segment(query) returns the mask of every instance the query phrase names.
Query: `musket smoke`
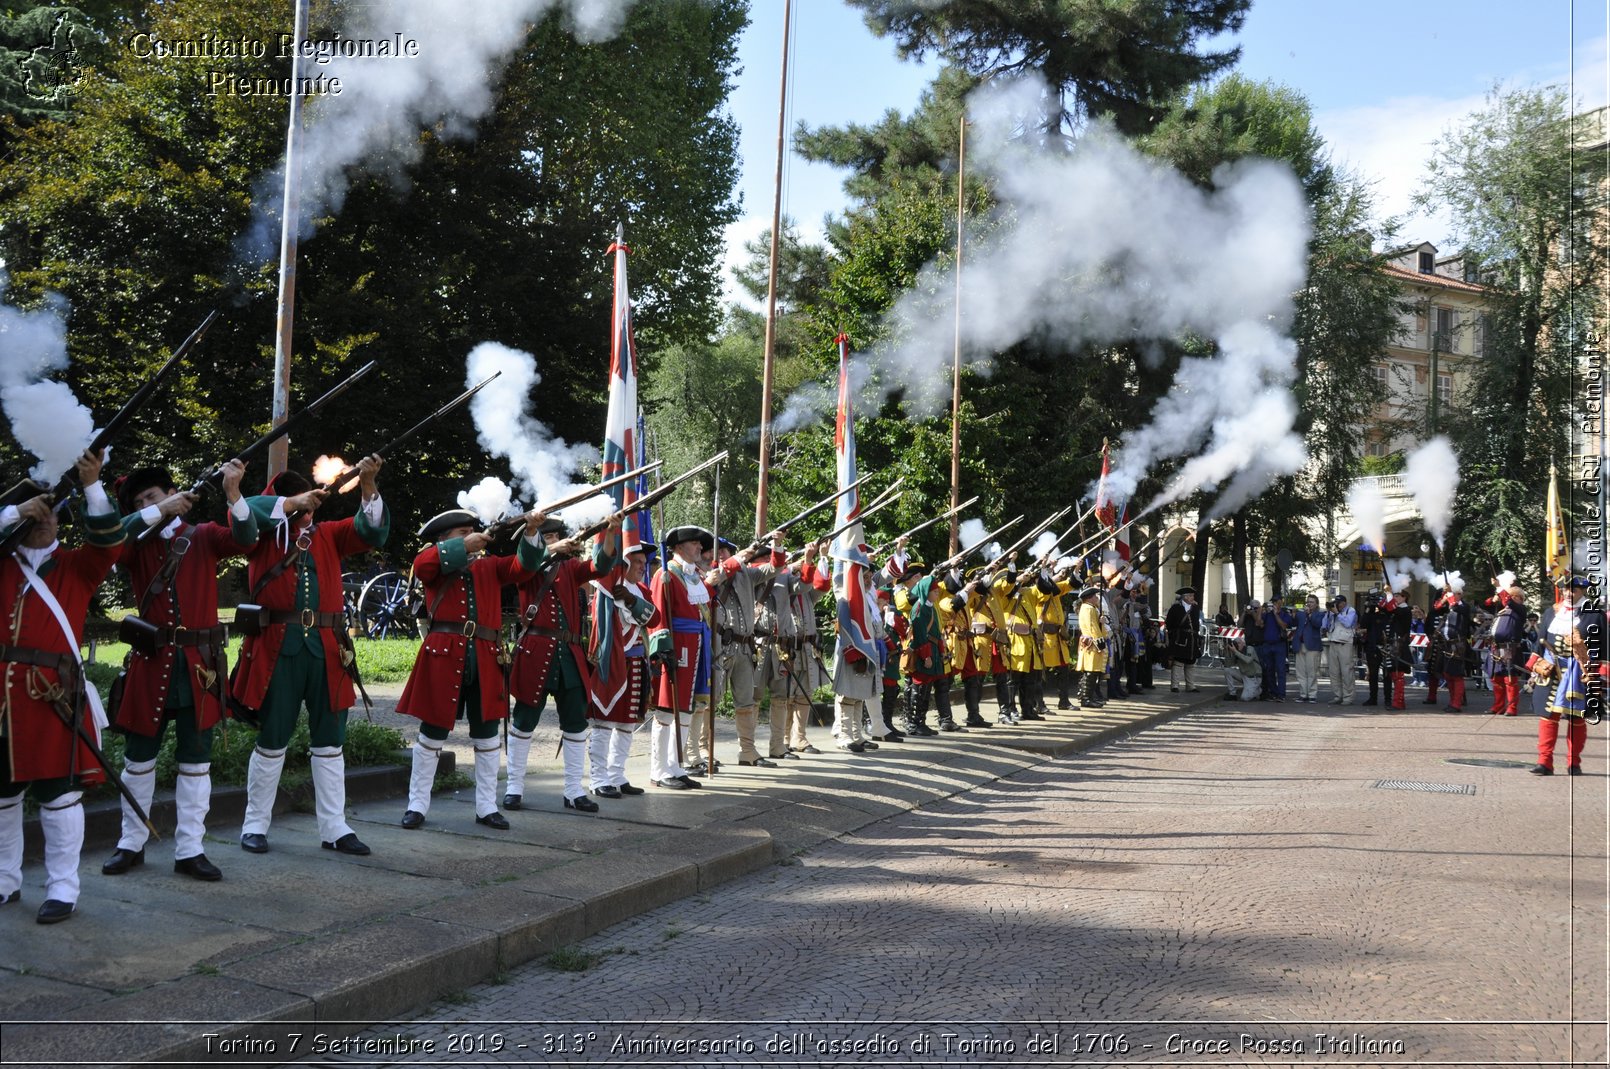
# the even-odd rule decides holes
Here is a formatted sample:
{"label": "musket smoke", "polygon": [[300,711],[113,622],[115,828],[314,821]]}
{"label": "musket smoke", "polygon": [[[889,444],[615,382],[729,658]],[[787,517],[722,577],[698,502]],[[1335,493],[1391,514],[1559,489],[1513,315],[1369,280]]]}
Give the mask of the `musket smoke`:
{"label": "musket smoke", "polygon": [[[591,484],[574,481],[570,475],[586,465],[600,463],[600,454],[596,447],[570,445],[529,413],[530,398],[541,380],[533,355],[493,342],[481,342],[468,354],[466,386],[473,386],[499,370],[503,374],[474,396],[469,403],[480,443],[492,454],[508,460],[518,491],[538,503],[557,500]],[[610,513],[610,498],[598,494],[560,513],[571,525],[590,522]]]}
{"label": "musket smoke", "polygon": [[[416,45],[405,56],[324,54],[317,66],[304,59],[303,73],[317,72],[341,83],[341,92],[309,101],[307,127],[297,152],[302,204],[298,231],[308,237],[313,221],[340,212],[355,168],[386,175],[401,186],[405,170],[422,152],[421,129],[432,128],[445,137],[469,137],[476,122],[491,110],[497,99],[495,84],[510,57],[525,40],[532,25],[556,9],[564,11],[570,31],[584,41],[602,40],[619,31],[632,0],[380,0],[347,7],[352,16],[339,35],[350,41],[399,41]],[[257,264],[271,258],[276,247],[284,172],[284,162],[260,180],[252,198],[258,212],[240,245],[241,259]]]}
{"label": "musket smoke", "polygon": [[491,524],[516,512],[510,487],[501,480],[493,476],[487,476],[469,490],[460,492],[457,496],[458,507],[475,513],[483,524]]}
{"label": "musket smoke", "polygon": [[[995,354],[1027,339],[1072,351],[1091,343],[1211,338],[1216,354],[1186,359],[1147,427],[1127,436],[1108,483],[1115,496],[1127,499],[1154,463],[1177,455],[1195,457],[1148,510],[1198,489],[1227,484],[1215,511],[1232,511],[1277,477],[1297,471],[1307,460],[1289,390],[1295,375],[1295,345],[1282,334],[1292,315],[1291,295],[1304,284],[1310,220],[1300,187],[1286,165],[1250,160],[1219,170],[1214,191],[1202,191],[1172,168],[1138,153],[1105,129],[1092,130],[1070,153],[1047,151],[1020,135],[1038,128],[1048,90],[1038,79],[993,82],[968,98],[975,132],[969,135],[969,157],[991,184],[999,206],[972,232],[988,234],[967,250],[961,325],[963,360],[975,372],[988,373]],[[888,340],[857,362],[869,366],[857,377],[867,412],[898,391],[908,414],[920,418],[938,414],[949,401],[955,285],[950,266],[930,263],[885,318]],[[816,387],[793,395],[776,425],[781,431],[831,411],[831,394]]]}
{"label": "musket smoke", "polygon": [[1385,503],[1377,485],[1371,481],[1354,480],[1347,493],[1348,508],[1359,528],[1364,543],[1377,553],[1383,553],[1385,541]]}
{"label": "musket smoke", "polygon": [[[39,460],[29,475],[40,482],[53,483],[71,468],[95,435],[92,416],[66,384],[47,377],[68,367],[65,317],[68,303],[58,294],[50,294],[45,308],[28,312],[0,302],[0,405],[19,445]],[[0,301],[8,289],[8,275],[0,270]]]}
{"label": "musket smoke", "polygon": [[1448,439],[1440,435],[1431,439],[1408,456],[1403,474],[1403,480],[1430,532],[1439,546],[1443,545],[1452,514],[1452,507],[1460,476],[1458,460]]}

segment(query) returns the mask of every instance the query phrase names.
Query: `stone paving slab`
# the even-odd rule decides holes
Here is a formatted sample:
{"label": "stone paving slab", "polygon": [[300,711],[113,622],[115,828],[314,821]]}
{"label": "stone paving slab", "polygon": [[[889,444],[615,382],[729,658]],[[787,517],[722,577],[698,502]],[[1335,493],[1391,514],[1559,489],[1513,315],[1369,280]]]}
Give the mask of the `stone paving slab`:
{"label": "stone paving slab", "polygon": [[[670,792],[651,787],[643,797],[600,801],[601,813],[587,816],[561,808],[562,770],[539,734],[522,810],[507,813],[512,828],[501,832],[475,825],[471,790],[437,793],[423,830],[405,831],[398,824],[403,796],[349,800],[349,821],[375,853],[360,859],[320,850],[315,817],[300,811],[276,816],[267,855],[247,855],[237,848],[238,824],[214,822],[206,847],[226,878],[211,886],[175,876],[166,844],[152,844],[145,866],[117,879],[98,873],[105,851],[85,849],[79,914],[67,924],[48,927],[31,922],[44,883],[40,865],[25,866],[22,908],[0,910],[0,937],[9,952],[0,961],[0,1065],[30,1051],[42,1062],[80,1050],[91,1060],[208,1059],[200,1025],[157,1025],[103,1041],[99,1032],[21,1025],[53,999],[52,1020],[208,1020],[223,1004],[247,1024],[208,1027],[226,1038],[284,1036],[283,1022],[385,1019],[663,905],[703,893],[827,840],[866,832],[887,817],[939,800],[966,806],[968,792],[1043,761],[1043,746],[1079,745],[1088,728],[1067,715],[1042,723],[891,744],[861,756],[838,751],[821,727],[809,734],[823,751],[772,769],[741,768],[730,720],[716,725],[722,771],[698,791]],[[1102,716],[1130,731],[1177,713],[1183,702],[1140,702]],[[640,736],[627,775],[647,787],[646,736]],[[935,834],[958,840],[954,827]]]}

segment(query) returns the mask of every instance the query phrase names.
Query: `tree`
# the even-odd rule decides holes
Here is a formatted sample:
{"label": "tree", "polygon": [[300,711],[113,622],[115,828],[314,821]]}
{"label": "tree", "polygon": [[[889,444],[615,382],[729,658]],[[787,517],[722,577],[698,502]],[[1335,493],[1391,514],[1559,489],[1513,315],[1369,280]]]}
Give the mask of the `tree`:
{"label": "tree", "polygon": [[893,36],[902,56],[924,57],[932,51],[977,78],[1032,71],[1043,75],[1057,96],[1047,109],[1045,130],[1054,134],[1086,118],[1110,118],[1122,133],[1136,134],[1151,128],[1176,93],[1231,68],[1239,56],[1239,48],[1198,52],[1200,42],[1240,28],[1251,0],[938,0],[917,5],[903,0],[850,0],[865,11],[867,24],[880,36]]}
{"label": "tree", "polygon": [[[609,244],[619,221],[628,227],[636,325],[647,371],[661,347],[706,337],[717,324],[719,235],[735,215],[736,129],[724,111],[746,9],[743,0],[654,0],[634,6],[621,33],[599,44],[576,43],[556,13],[533,25],[498,82],[496,104],[466,138],[422,130],[420,159],[398,180],[358,176],[339,214],[319,221],[299,260],[293,408],[362,361],[380,361],[361,391],[292,442],[293,463],[373,448],[459,391],[468,349],[488,338],[536,353],[543,381],[534,399],[536,414],[571,442],[602,438],[611,294]],[[273,266],[241,262],[236,242],[252,215],[257,183],[284,150],[284,100],[208,92],[207,71],[218,67],[246,78],[289,73],[270,46],[268,61],[134,57],[124,49],[80,78],[71,122],[41,122],[22,132],[12,164],[0,175],[0,250],[12,272],[12,300],[58,291],[72,302],[70,382],[98,411],[109,410],[213,304],[227,310],[162,413],[126,444],[122,455],[167,463],[186,474],[219,459],[266,424],[275,290]],[[490,465],[463,413],[439,424],[387,467],[387,494],[400,528],[439,509]],[[163,39],[277,39],[289,10],[276,0],[152,0],[142,16]]]}
{"label": "tree", "polygon": [[1502,564],[1542,561],[1544,495],[1550,463],[1569,470],[1578,408],[1584,402],[1583,341],[1587,331],[1604,322],[1603,283],[1606,255],[1603,200],[1606,180],[1603,153],[1578,151],[1579,132],[1571,118],[1571,102],[1563,88],[1549,86],[1490,91],[1484,106],[1437,140],[1416,205],[1445,207],[1453,219],[1455,237],[1479,266],[1488,289],[1490,310],[1480,336],[1481,354],[1450,429],[1464,469],[1450,542],[1456,558],[1475,561],[1491,551]]}

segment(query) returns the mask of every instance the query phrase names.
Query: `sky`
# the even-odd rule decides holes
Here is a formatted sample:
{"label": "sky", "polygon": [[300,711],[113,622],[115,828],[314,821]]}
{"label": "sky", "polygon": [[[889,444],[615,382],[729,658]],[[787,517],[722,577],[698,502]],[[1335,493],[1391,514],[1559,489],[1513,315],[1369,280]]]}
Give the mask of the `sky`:
{"label": "sky", "polygon": [[[1584,109],[1610,104],[1610,70],[1606,58],[1606,0],[1254,0],[1241,31],[1227,40],[1243,49],[1237,71],[1247,77],[1286,84],[1305,94],[1336,161],[1375,182],[1379,214],[1404,216],[1401,244],[1430,240],[1445,252],[1455,248],[1446,218],[1415,216],[1409,206],[1435,139],[1481,105],[1493,85],[1568,84]],[[794,0],[787,128],[874,122],[890,109],[908,113],[938,69],[936,63],[900,61],[892,42],[874,37],[856,10],[840,0]],[[738,260],[742,244],[770,227],[775,172],[783,0],[752,0],[751,23],[739,45],[741,67],[729,106],[741,133],[743,218],[727,230],[728,265]],[[820,235],[824,216],[844,209],[843,171],[807,162],[789,152],[784,167],[783,211],[809,235]]]}

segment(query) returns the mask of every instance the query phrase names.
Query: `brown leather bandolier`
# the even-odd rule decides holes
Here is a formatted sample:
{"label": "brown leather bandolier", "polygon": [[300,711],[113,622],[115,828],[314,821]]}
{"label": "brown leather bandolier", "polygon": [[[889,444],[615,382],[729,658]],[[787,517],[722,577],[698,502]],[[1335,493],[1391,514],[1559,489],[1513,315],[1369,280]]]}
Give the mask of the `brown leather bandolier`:
{"label": "brown leather bandolier", "polygon": [[500,643],[503,634],[498,629],[476,625],[472,620],[462,622],[431,622],[428,633],[437,634],[456,634],[489,642]]}
{"label": "brown leather bandolier", "polygon": [[39,673],[29,672],[27,682],[30,697],[48,702],[67,718],[71,719],[76,715],[74,705],[75,693],[81,699],[84,681],[76,661],[70,654],[55,653],[27,647],[0,645],[0,661],[28,665],[35,668],[48,668],[57,671],[59,683],[47,683]]}
{"label": "brown leather bandolier", "polygon": [[521,638],[528,636],[540,637],[578,645],[585,645],[588,641],[587,637],[563,628],[546,628],[528,624],[521,632]]}

